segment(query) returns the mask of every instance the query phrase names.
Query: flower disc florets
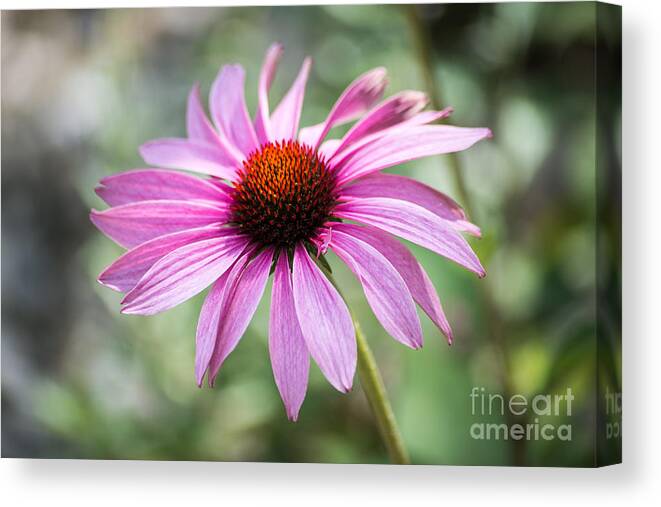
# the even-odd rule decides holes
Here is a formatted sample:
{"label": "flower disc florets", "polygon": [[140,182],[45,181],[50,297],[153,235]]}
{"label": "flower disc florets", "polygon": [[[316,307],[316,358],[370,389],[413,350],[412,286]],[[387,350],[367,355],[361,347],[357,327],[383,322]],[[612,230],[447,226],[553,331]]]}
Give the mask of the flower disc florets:
{"label": "flower disc florets", "polygon": [[286,141],[266,144],[250,155],[239,171],[234,188],[231,221],[254,241],[267,246],[289,247],[312,238],[317,230],[329,219],[337,198],[335,175],[316,151],[309,147],[296,141]]}

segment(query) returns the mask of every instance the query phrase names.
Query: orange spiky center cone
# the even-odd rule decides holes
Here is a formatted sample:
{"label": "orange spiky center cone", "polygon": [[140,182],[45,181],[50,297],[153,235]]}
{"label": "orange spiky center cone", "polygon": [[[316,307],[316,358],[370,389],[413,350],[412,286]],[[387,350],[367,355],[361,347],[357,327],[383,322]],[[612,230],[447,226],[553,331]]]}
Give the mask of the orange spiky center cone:
{"label": "orange spiky center cone", "polygon": [[336,179],[334,174],[320,155],[313,149],[296,141],[284,141],[266,144],[250,155],[238,172],[233,191],[232,222],[257,243],[265,246],[290,247],[301,241],[310,240],[324,223],[330,219],[332,210],[337,200]]}

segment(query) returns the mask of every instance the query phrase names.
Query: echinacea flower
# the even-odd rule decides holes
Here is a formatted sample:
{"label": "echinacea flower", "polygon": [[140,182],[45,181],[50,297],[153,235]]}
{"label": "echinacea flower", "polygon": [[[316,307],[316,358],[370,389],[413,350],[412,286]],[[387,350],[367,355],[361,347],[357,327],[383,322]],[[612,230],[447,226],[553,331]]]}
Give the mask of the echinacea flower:
{"label": "echinacea flower", "polygon": [[[485,271],[461,233],[480,234],[456,202],[436,190],[407,177],[383,173],[384,169],[418,158],[463,150],[492,134],[489,129],[432,124],[452,111],[423,111],[428,101],[423,93],[407,90],[380,102],[386,83],[386,71],[379,67],[360,76],[344,91],[321,124],[298,129],[311,60],[307,58],[289,91],[271,114],[267,97],[283,48],[276,43],[267,52],[258,84],[258,105],[254,121],[249,116],[244,97],[245,70],[237,64],[222,67],[210,91],[211,124],[201,104],[199,86],[194,84],[188,99],[187,138],[167,138],[147,142],[139,150],[146,163],[157,168],[138,169],[103,178],[96,192],[111,208],[90,213],[92,222],[108,237],[128,250],[99,276],[101,284],[124,293],[122,313],[150,315],[170,309],[211,286],[201,310],[196,335],[195,377],[201,387],[205,375],[212,386],[221,367],[246,330],[272,271],[274,275],[271,303],[268,344],[275,380],[290,420],[296,420],[307,389],[310,355],[333,386],[344,393],[351,389],[357,360],[355,331],[348,308],[326,273],[323,254],[330,248],[355,274],[376,317],[391,336],[412,349],[421,347],[423,339],[416,303],[450,341],[452,333],[435,290],[423,267],[395,236],[411,241],[453,261],[482,277]],[[356,120],[343,138],[326,140],[331,128]],[[193,171],[207,176],[202,178],[174,170]]]}

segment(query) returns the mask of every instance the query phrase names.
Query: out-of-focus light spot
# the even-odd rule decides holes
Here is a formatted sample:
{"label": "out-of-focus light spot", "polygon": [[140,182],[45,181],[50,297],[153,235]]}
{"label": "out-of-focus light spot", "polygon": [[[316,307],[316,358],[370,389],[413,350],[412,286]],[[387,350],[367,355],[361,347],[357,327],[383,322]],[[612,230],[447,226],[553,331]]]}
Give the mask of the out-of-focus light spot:
{"label": "out-of-focus light spot", "polygon": [[588,288],[594,285],[595,281],[595,233],[592,228],[582,227],[577,227],[572,230],[567,232],[559,245],[557,261],[565,283],[569,286],[578,290]]}
{"label": "out-of-focus light spot", "polygon": [[486,109],[482,89],[473,75],[461,67],[446,63],[437,67],[438,78],[438,82],[443,83],[443,94],[442,99],[444,102],[443,107],[450,106],[454,107],[454,112],[451,118],[451,123],[462,124],[462,125],[483,122],[486,115]]}
{"label": "out-of-focus light spot", "polygon": [[86,136],[91,136],[104,125],[108,114],[117,106],[116,94],[110,81],[100,73],[89,70],[79,70],[70,74],[62,81],[50,106],[43,113],[48,128],[46,130],[56,144],[65,143]]}
{"label": "out-of-focus light spot", "polygon": [[517,97],[506,102],[501,110],[497,130],[498,140],[511,156],[516,165],[518,185],[525,187],[538,169],[551,148],[551,126],[547,116],[534,102],[522,97]]}
{"label": "out-of-focus light spot", "polygon": [[541,339],[535,339],[535,336],[527,335],[526,341],[514,348],[512,352],[513,356],[512,363],[518,366],[511,370],[513,388],[514,392],[526,395],[532,394],[543,388],[543,383],[546,378],[551,361],[551,356],[544,343]]}
{"label": "out-of-focus light spot", "polygon": [[468,40],[478,55],[489,65],[494,67],[503,66],[525,51],[529,43],[532,31],[535,25],[534,20],[539,6],[533,3],[522,3],[515,6],[504,4],[494,4],[495,16],[480,18],[469,31]]}
{"label": "out-of-focus light spot", "polygon": [[512,246],[502,248],[496,251],[487,269],[489,275],[486,279],[495,302],[503,314],[513,318],[523,318],[533,310],[540,293],[539,291],[541,281],[538,262],[519,247]]}
{"label": "out-of-focus light spot", "polygon": [[318,48],[316,52],[315,59],[324,64],[316,66],[316,71],[321,78],[329,84],[340,88],[348,85],[352,78],[348,77],[356,74],[356,62],[361,62],[363,58],[361,50],[351,39],[345,36],[334,35],[325,39]]}

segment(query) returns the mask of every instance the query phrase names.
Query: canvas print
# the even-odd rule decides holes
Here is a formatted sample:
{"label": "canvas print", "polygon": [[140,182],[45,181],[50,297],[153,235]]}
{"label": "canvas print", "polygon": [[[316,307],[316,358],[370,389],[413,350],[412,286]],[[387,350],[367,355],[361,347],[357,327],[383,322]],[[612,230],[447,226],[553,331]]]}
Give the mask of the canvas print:
{"label": "canvas print", "polygon": [[619,7],[587,2],[478,4],[310,6],[4,11],[2,18],[2,457],[168,460],[546,466],[598,466],[621,461],[621,356],[620,181],[621,55]]}

